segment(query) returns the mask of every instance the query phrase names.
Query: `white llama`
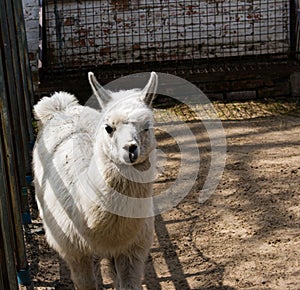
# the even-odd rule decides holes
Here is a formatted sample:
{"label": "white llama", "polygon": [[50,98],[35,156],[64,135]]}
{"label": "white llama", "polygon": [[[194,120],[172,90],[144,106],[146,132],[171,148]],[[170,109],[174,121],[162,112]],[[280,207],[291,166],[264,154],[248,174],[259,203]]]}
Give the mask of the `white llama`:
{"label": "white llama", "polygon": [[41,124],[33,155],[34,180],[38,207],[43,221],[48,243],[55,249],[68,264],[75,287],[79,290],[93,290],[97,288],[93,269],[93,256],[110,259],[114,278],[114,286],[118,289],[141,289],[144,264],[152,244],[154,227],[153,217],[136,217],[136,211],[142,210],[151,213],[152,202],[146,203],[146,207],[137,209],[131,204],[131,200],[151,199],[154,170],[156,144],[153,127],[153,115],[151,104],[157,88],[157,74],[152,72],[148,82],[143,90],[139,89],[116,92],[105,90],[97,81],[93,74],[89,72],[89,81],[101,107],[101,112],[85,106],[81,106],[73,95],[63,92],[56,93],[50,97],[43,98],[34,108],[35,117]]}

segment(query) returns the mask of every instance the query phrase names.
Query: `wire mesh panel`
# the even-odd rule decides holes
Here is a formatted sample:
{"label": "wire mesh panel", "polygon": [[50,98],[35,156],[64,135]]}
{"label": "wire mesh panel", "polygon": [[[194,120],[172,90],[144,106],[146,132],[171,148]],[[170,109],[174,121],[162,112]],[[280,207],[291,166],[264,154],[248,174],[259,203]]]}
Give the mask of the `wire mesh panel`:
{"label": "wire mesh panel", "polygon": [[83,1],[48,0],[45,3],[45,17],[47,56],[48,67],[57,68],[70,68],[110,64],[139,63],[162,61],[187,60],[196,60],[216,58],[267,55],[275,55],[286,57],[289,50],[289,0],[246,0],[242,1],[234,0],[112,0]]}

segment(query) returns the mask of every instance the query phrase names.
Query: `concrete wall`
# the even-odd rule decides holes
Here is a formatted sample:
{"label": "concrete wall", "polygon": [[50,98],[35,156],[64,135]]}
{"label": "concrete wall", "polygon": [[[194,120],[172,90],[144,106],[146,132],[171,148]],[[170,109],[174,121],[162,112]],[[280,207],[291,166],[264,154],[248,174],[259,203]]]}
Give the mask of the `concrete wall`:
{"label": "concrete wall", "polygon": [[39,34],[39,0],[22,0],[23,4],[23,10],[25,21],[28,48],[29,52],[29,56],[32,69],[35,73],[38,69],[38,56]]}

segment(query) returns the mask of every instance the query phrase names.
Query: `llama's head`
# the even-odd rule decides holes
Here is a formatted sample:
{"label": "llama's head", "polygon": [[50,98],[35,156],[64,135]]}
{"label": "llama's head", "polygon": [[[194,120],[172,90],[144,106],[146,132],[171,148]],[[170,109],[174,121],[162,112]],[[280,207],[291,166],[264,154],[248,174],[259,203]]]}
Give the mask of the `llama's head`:
{"label": "llama's head", "polygon": [[89,81],[93,90],[94,94],[97,98],[102,110],[102,118],[97,137],[96,144],[103,153],[111,160],[117,164],[135,165],[148,160],[149,154],[154,150],[156,145],[153,127],[153,114],[151,105],[156,92],[158,79],[157,74],[152,72],[149,80],[144,89],[135,89],[116,92],[112,92],[104,89],[98,82],[93,73],[89,73]]}

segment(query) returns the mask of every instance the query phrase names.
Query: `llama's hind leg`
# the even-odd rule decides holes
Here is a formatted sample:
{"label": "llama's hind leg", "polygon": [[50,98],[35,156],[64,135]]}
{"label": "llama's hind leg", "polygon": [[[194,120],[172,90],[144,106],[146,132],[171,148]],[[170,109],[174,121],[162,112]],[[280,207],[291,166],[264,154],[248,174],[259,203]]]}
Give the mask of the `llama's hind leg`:
{"label": "llama's hind leg", "polygon": [[93,258],[89,256],[82,256],[80,257],[65,257],[65,259],[70,269],[71,273],[71,278],[73,282],[76,289],[77,290],[97,290],[96,280],[95,278],[94,271]]}

